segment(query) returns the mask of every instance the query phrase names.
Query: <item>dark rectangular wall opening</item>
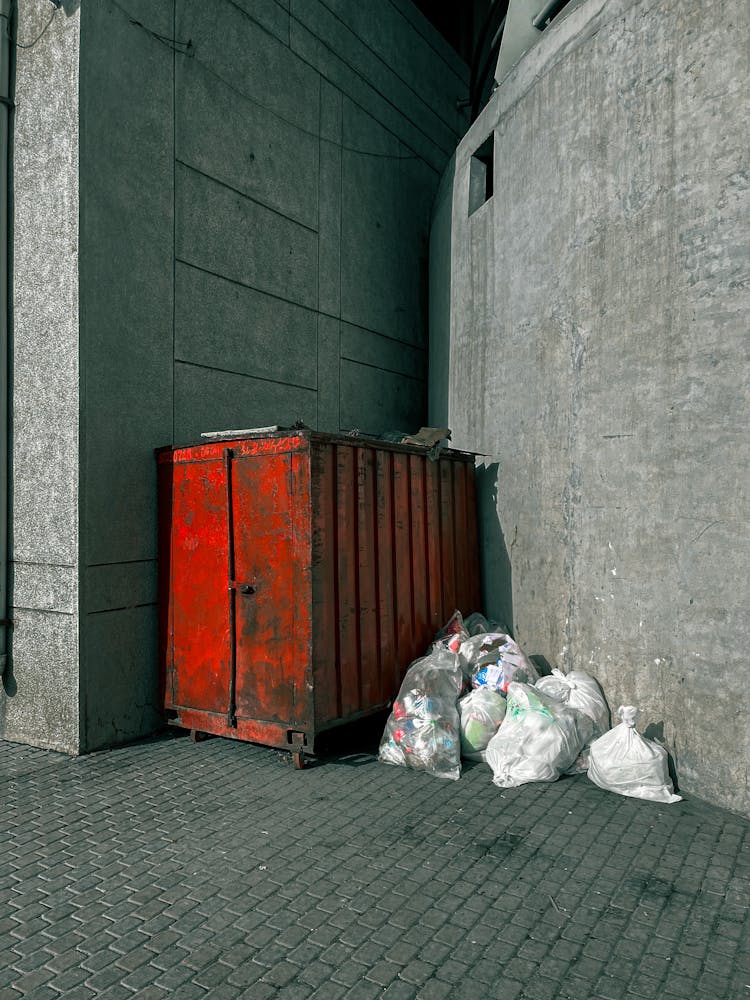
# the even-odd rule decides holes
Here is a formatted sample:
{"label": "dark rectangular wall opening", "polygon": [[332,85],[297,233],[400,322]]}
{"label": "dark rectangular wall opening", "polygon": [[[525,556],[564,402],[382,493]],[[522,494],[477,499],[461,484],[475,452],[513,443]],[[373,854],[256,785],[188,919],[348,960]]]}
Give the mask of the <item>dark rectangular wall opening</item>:
{"label": "dark rectangular wall opening", "polygon": [[481,145],[471,157],[470,166],[469,215],[473,214],[477,209],[492,197],[493,193],[494,169],[494,132]]}

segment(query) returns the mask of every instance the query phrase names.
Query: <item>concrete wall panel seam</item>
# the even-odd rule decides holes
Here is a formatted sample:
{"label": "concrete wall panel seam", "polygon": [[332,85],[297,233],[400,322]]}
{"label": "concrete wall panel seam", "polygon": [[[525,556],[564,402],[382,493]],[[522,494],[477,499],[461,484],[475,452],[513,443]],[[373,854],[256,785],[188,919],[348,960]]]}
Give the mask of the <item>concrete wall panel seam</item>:
{"label": "concrete wall panel seam", "polygon": [[289,15],[288,4],[280,4],[277,0],[238,0],[228,0],[233,6],[244,14],[264,31],[288,46],[289,34]]}
{"label": "concrete wall panel seam", "polygon": [[86,568],[91,569],[126,566],[149,565],[155,565],[158,559],[152,558],[147,559],[140,559],[120,560],[107,562],[93,563],[86,564]]}
{"label": "concrete wall panel seam", "polygon": [[113,614],[133,609],[150,608],[158,608],[158,602],[153,601],[139,603],[137,602],[128,603],[111,608],[104,608],[96,610],[90,610],[86,612],[86,617],[91,618],[103,615]]}
{"label": "concrete wall panel seam", "polygon": [[315,385],[300,384],[288,379],[283,380],[275,379],[256,374],[238,371],[216,365],[200,364],[190,361],[186,361],[179,357],[175,357],[175,362],[192,368],[199,369],[243,377],[249,377],[256,381],[267,383],[273,385],[287,386],[292,388],[307,389],[316,389]]}
{"label": "concrete wall panel seam", "polygon": [[371,368],[377,371],[385,373],[394,374],[406,379],[419,383],[425,383],[425,378],[421,375],[415,375],[409,372],[393,367],[393,368],[371,362],[365,361],[357,357],[351,357],[342,352],[341,357],[343,360],[355,363],[361,367]]}
{"label": "concrete wall panel seam", "polygon": [[315,229],[317,221],[318,137],[314,128],[304,128],[268,106],[268,102],[255,100],[215,74],[207,72],[207,67],[198,60],[181,60],[178,66],[177,81],[180,97],[175,116],[176,160],[188,165],[271,208]]}
{"label": "concrete wall panel seam", "polygon": [[[354,63],[362,66],[363,60],[357,55],[364,53],[366,60],[370,54],[375,60],[374,66],[383,67],[387,72],[382,78],[383,88],[380,93],[389,99],[397,98],[404,93],[398,85],[392,88],[387,85],[391,76],[407,89],[407,100],[415,109],[417,118],[420,118],[419,107],[426,113],[427,121],[434,120],[437,132],[445,128],[454,136],[457,130],[456,100],[460,93],[450,93],[451,111],[447,113],[448,104],[435,107],[436,101],[430,102],[418,85],[426,82],[417,75],[413,82],[409,81],[396,69],[394,56],[401,54],[393,51],[389,52],[387,58],[376,50],[366,37],[337,12],[331,4],[331,0],[316,0],[316,5],[326,10],[349,34],[346,44],[338,46],[338,50],[350,52]],[[412,69],[417,58],[413,43],[408,52],[408,61],[404,69]],[[346,6],[346,10],[350,17],[356,14],[365,14],[365,8]],[[382,9],[376,23],[378,36],[384,31],[382,14],[386,13]],[[309,15],[311,9],[309,0],[301,7]],[[325,35],[314,31],[323,43],[327,44]],[[311,19],[304,22],[309,29],[313,31]],[[437,78],[443,84],[445,77],[441,72]],[[316,19],[314,24],[323,26],[320,19]],[[369,73],[370,78],[374,79],[376,74]],[[355,40],[355,47],[350,43]]]}
{"label": "concrete wall panel seam", "polygon": [[360,331],[365,334],[371,334],[380,341],[385,341],[389,346],[396,345],[409,351],[414,351],[418,350],[412,342],[401,339],[393,333],[385,333],[377,329],[352,322],[347,321],[344,325],[353,330]]}
{"label": "concrete wall panel seam", "polygon": [[319,47],[323,44],[300,22],[292,21],[292,50],[304,63],[319,72],[321,77],[340,89],[365,110],[372,109],[378,120],[387,127],[411,150],[438,171],[442,170],[445,160],[452,150],[452,144],[440,145],[426,132],[416,127],[403,115],[398,107],[384,97],[369,83],[333,53],[323,56]]}
{"label": "concrete wall panel seam", "polygon": [[300,305],[314,307],[318,298],[316,262],[317,233],[201,174],[178,164],[177,179],[177,233],[176,256],[183,260]]}
{"label": "concrete wall panel seam", "polygon": [[292,222],[309,232],[317,234],[317,229],[305,223],[298,218],[275,207],[253,196],[210,174],[206,173],[194,165],[176,157],[175,163],[240,196],[272,213]]}
{"label": "concrete wall panel seam", "polygon": [[176,263],[189,270],[219,279],[223,282],[251,291],[257,292],[268,298],[280,303],[285,303],[289,305],[293,305],[295,309],[314,315],[321,312],[312,306],[294,302],[282,296],[226,275],[177,256],[175,258]]}

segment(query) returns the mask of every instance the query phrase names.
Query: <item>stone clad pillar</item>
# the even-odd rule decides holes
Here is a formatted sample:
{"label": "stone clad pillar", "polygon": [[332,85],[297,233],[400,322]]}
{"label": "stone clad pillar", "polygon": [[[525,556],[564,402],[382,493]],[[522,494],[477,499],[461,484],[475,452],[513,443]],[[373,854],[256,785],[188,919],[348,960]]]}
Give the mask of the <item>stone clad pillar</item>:
{"label": "stone clad pillar", "polygon": [[12,506],[14,511],[11,540],[12,580],[9,612],[14,621],[10,662],[0,693],[0,737],[71,752],[79,750],[78,492],[79,488],[79,388],[78,365],[79,319],[78,272],[79,176],[79,115],[78,111],[79,15],[66,16],[49,5],[20,2],[16,27],[18,42],[12,176],[13,249],[12,282]]}

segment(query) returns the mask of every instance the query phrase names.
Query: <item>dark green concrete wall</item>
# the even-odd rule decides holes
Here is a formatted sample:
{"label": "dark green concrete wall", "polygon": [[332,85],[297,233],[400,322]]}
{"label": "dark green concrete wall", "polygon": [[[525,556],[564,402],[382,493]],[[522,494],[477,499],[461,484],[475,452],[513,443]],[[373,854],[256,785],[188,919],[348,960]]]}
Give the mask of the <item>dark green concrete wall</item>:
{"label": "dark green concrete wall", "polygon": [[154,447],[195,441],[204,430],[294,422],[329,430],[416,429],[426,418],[427,255],[430,207],[443,169],[465,125],[455,102],[466,95],[467,69],[407,0],[172,0],[85,3],[81,6],[81,632],[85,744],[88,748],[138,735],[156,725],[156,507]]}

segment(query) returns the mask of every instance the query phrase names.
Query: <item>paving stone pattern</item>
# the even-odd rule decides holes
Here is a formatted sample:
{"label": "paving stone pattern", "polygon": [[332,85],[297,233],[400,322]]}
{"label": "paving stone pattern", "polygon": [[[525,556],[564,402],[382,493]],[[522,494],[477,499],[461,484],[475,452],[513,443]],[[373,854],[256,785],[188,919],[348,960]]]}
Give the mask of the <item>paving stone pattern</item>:
{"label": "paving stone pattern", "polygon": [[750,821],[694,800],[664,807],[605,793],[580,776],[506,791],[493,787],[486,766],[471,766],[456,783],[378,763],[371,753],[342,753],[304,771],[295,771],[286,756],[265,748],[215,738],[201,743],[171,735],[78,759],[10,744],[0,744],[0,998],[130,1000],[225,998],[441,1000],[588,998],[750,998]]}

